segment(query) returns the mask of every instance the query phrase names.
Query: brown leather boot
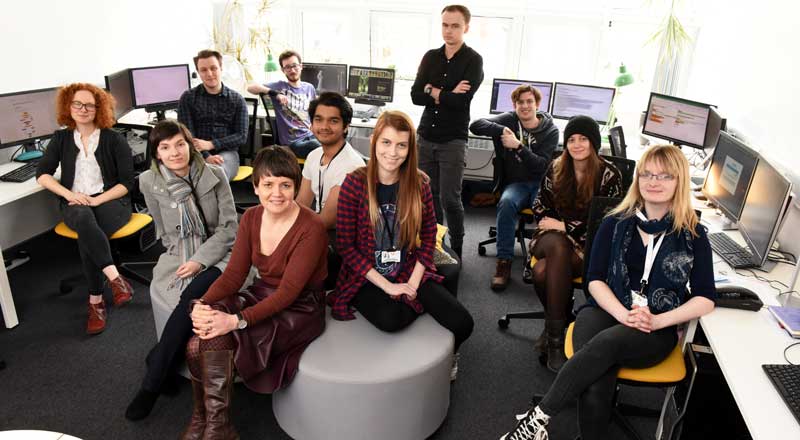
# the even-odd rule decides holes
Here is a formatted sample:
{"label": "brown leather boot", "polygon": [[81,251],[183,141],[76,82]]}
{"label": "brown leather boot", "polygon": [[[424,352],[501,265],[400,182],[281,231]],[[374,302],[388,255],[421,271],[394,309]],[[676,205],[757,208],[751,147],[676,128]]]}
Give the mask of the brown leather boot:
{"label": "brown leather boot", "polygon": [[133,293],[133,289],[129,281],[127,280],[120,274],[118,277],[109,283],[113,293],[113,303],[115,307],[121,307],[132,301]]}
{"label": "brown leather boot", "polygon": [[238,440],[239,436],[231,422],[229,411],[232,398],[233,380],[233,350],[220,350],[218,351],[209,351],[202,353],[203,386],[205,395],[206,426],[202,439],[207,440]]}
{"label": "brown leather boot", "polygon": [[189,424],[180,437],[181,440],[201,440],[204,434],[206,423],[205,398],[203,382],[192,378],[193,402],[193,409]]}
{"label": "brown leather boot", "polygon": [[564,351],[566,320],[552,320],[546,319],[545,324],[546,335],[547,355],[547,368],[552,372],[557,373],[567,360]]}
{"label": "brown leather boot", "polygon": [[106,307],[103,299],[97,304],[88,303],[88,316],[86,332],[91,335],[98,334],[104,331],[106,324]]}
{"label": "brown leather boot", "polygon": [[494,291],[501,291],[505,290],[508,284],[510,276],[511,271],[511,267],[512,261],[505,259],[498,259],[496,262],[496,270],[491,282],[491,289]]}

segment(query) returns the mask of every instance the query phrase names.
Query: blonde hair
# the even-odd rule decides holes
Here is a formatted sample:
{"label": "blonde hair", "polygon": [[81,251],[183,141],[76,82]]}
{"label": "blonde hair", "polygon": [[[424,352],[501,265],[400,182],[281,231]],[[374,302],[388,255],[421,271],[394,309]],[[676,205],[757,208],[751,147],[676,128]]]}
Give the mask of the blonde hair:
{"label": "blonde hair", "polygon": [[625,218],[632,217],[645,205],[639,186],[639,173],[649,164],[655,164],[669,174],[675,176],[676,185],[670,208],[670,213],[673,218],[673,224],[671,232],[676,232],[686,228],[693,236],[697,236],[696,227],[699,221],[695,211],[692,206],[691,199],[689,177],[689,163],[679,148],[672,145],[657,145],[646,150],[637,163],[633,181],[622,202],[607,215],[619,215]]}

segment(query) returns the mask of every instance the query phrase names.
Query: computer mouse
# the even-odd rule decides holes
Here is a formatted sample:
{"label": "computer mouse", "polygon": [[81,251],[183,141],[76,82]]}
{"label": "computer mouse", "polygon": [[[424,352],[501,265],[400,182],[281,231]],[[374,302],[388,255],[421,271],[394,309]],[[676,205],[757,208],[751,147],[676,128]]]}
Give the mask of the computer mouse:
{"label": "computer mouse", "polygon": [[362,117],[361,122],[365,123],[369,122],[369,118],[363,118]]}
{"label": "computer mouse", "polygon": [[715,300],[715,305],[719,307],[730,308],[753,311],[758,311],[763,307],[763,303],[756,293],[742,286],[728,285],[716,287],[717,298]]}

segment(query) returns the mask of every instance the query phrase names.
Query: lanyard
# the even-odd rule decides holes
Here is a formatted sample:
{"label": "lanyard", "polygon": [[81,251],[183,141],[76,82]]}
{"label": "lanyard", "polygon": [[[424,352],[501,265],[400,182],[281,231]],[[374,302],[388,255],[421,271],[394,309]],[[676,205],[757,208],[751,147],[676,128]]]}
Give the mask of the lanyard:
{"label": "lanyard", "polygon": [[528,130],[523,130],[523,128],[520,122],[518,122],[519,134],[519,138],[522,143],[523,137],[523,133],[525,133],[525,140],[524,145],[529,147],[532,151],[531,142],[531,134]]}
{"label": "lanyard", "polygon": [[[647,234],[648,238],[644,269],[640,283],[640,293],[645,296],[650,273],[654,264],[654,262],[664,238],[665,233],[662,233],[655,237],[651,234]],[[637,215],[641,220],[648,221],[641,212],[637,212]],[[658,238],[658,242],[654,245],[655,238]]]}
{"label": "lanyard", "polygon": [[381,214],[384,223],[385,229],[389,237],[391,249],[393,251],[395,250],[394,231],[395,233],[396,223],[393,223],[391,228],[390,228],[388,219],[383,207],[381,205],[380,210]]}
{"label": "lanyard", "polygon": [[[323,196],[323,191],[324,187],[323,180],[324,174],[322,169],[324,156],[324,151],[320,159],[320,166],[318,176],[318,194],[317,213],[321,212],[324,199]],[[346,145],[345,142],[339,149],[336,153],[331,159],[325,169],[326,173],[330,167],[334,160],[339,155]]]}

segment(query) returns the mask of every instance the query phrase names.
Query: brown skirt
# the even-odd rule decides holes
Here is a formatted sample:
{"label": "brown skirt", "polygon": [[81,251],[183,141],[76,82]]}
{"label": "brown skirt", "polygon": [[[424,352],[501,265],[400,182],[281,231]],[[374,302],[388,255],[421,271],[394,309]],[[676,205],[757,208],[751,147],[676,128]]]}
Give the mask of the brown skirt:
{"label": "brown skirt", "polygon": [[[307,346],[323,332],[325,325],[325,304],[323,291],[302,291],[292,304],[278,313],[242,330],[237,330],[232,332],[238,346],[234,357],[234,361],[237,372],[247,387],[256,392],[268,394],[284,387],[290,383],[297,371],[300,357]],[[258,279],[246,290],[219,302],[231,313],[235,313],[247,307],[252,306],[271,295],[276,289]]]}

